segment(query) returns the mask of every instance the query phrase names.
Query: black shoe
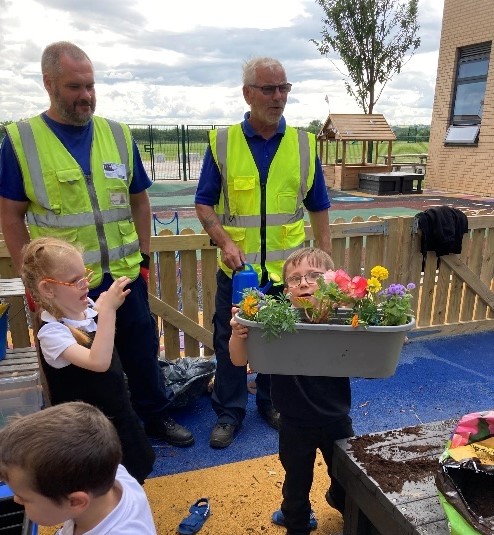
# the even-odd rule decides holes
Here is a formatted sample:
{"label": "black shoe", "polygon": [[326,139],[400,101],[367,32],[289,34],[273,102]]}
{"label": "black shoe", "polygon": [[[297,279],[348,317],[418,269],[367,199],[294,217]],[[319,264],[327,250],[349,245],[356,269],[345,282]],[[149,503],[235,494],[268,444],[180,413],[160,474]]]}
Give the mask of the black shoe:
{"label": "black shoe", "polygon": [[194,442],[194,438],[192,434],[188,429],[174,421],[170,416],[154,422],[145,426],[145,431],[150,437],[162,440],[174,446],[184,447],[191,446]]}
{"label": "black shoe", "polygon": [[270,407],[269,409],[263,410],[259,409],[259,411],[261,415],[271,427],[278,431],[279,427],[280,413],[273,408],[275,407]]}
{"label": "black shoe", "polygon": [[237,426],[232,424],[224,423],[217,423],[214,427],[210,436],[210,441],[209,443],[212,448],[225,448],[229,446],[233,440],[235,434],[237,430]]}
{"label": "black shoe", "polygon": [[336,504],[332,495],[330,491],[330,489],[328,489],[325,494],[325,498],[329,506],[335,509],[341,513],[342,515],[345,508],[340,505],[341,504]]}

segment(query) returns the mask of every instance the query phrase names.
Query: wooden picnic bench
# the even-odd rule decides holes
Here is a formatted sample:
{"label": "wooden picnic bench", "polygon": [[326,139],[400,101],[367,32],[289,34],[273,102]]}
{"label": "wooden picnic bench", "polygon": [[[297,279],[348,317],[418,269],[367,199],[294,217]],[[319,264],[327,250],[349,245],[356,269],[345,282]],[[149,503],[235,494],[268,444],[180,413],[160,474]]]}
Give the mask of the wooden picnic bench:
{"label": "wooden picnic bench", "polygon": [[439,502],[434,478],[439,457],[452,433],[456,420],[452,419],[409,427],[337,441],[333,458],[334,477],[345,487],[346,497],[344,516],[344,535],[449,535],[449,529],[443,508]]}
{"label": "wooden picnic bench", "polygon": [[402,171],[403,168],[410,169],[415,173],[425,174],[427,166],[427,162],[428,154],[401,154],[397,155],[391,155],[390,159],[387,155],[383,155],[384,163],[388,166],[388,160],[390,160],[390,165],[393,171]]}

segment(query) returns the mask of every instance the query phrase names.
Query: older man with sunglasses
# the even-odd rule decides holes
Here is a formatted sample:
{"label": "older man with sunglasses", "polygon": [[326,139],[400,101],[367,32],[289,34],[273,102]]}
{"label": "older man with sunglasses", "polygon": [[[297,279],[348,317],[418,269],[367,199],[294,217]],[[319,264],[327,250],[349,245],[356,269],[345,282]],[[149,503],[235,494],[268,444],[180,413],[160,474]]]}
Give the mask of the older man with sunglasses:
{"label": "older man with sunglasses", "polygon": [[[214,342],[217,364],[212,401],[213,408],[217,415],[217,422],[210,436],[210,447],[223,448],[230,445],[244,418],[247,399],[246,369],[232,365],[227,345],[231,333],[232,277],[246,263],[252,264],[257,273],[260,287],[267,283],[271,274],[277,275],[281,281],[283,263],[290,253],[304,245],[304,206],[308,212],[317,246],[331,254],[331,245],[328,212],[330,205],[320,162],[316,153],[315,135],[287,126],[283,113],[292,84],[288,82],[284,68],[278,60],[264,57],[249,60],[243,67],[243,96],[250,109],[245,115],[243,122],[228,128],[210,131],[210,144],[206,152],[195,198],[197,215],[206,231],[221,250],[217,275],[216,307],[213,322]],[[270,397],[270,377],[263,374],[256,374],[256,401],[259,412],[273,428],[278,428],[279,415],[272,405]],[[282,284],[271,288],[269,293],[278,294],[282,292]]]}

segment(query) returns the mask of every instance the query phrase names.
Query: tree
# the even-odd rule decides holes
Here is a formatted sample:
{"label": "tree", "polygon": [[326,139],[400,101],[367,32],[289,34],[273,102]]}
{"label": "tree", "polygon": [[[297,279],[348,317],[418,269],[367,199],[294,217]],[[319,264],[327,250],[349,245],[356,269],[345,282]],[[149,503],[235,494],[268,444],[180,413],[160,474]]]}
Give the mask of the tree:
{"label": "tree", "polygon": [[320,131],[323,125],[321,121],[319,120],[312,120],[309,125],[308,127],[304,128],[306,130],[317,135]]}
{"label": "tree", "polygon": [[[385,86],[392,76],[400,72],[403,66],[412,57],[414,52],[420,45],[420,38],[416,36],[419,29],[417,21],[417,8],[418,0],[315,0],[325,11],[325,16],[322,20],[325,26],[321,32],[322,41],[311,40],[322,55],[328,55],[334,50],[345,64],[352,84],[345,81],[346,91],[351,95],[366,114],[372,114],[374,106],[379,99]],[[407,51],[411,51],[409,57],[405,60]]]}

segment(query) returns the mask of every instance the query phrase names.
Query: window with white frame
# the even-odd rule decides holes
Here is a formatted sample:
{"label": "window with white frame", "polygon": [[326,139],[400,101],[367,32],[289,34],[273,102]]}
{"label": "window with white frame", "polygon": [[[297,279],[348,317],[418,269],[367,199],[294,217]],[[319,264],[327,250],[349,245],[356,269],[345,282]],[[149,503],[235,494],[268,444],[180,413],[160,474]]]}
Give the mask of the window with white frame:
{"label": "window with white frame", "polygon": [[445,144],[464,145],[477,144],[481,123],[490,57],[491,42],[460,48],[459,50],[454,93],[453,97],[450,124],[445,139]]}

